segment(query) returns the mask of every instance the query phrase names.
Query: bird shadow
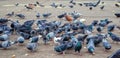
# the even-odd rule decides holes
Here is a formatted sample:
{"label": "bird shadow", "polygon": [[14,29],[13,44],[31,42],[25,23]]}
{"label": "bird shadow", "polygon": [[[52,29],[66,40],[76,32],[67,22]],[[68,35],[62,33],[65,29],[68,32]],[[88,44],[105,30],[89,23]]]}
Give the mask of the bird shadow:
{"label": "bird shadow", "polygon": [[1,48],[0,50],[17,50],[17,48]]}

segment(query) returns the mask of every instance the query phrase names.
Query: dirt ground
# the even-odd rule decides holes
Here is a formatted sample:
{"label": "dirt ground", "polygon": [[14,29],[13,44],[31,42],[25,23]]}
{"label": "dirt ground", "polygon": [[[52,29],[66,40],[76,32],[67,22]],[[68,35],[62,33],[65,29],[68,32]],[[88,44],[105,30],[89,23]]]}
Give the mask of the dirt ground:
{"label": "dirt ground", "polygon": [[[70,8],[68,7],[69,3],[68,4],[69,0],[0,0],[0,18],[6,17],[5,16],[6,14],[10,12],[15,11],[15,13],[20,13],[25,14],[26,18],[24,19],[20,19],[16,17],[12,17],[9,19],[15,20],[19,20],[21,23],[26,20],[35,19],[36,21],[36,17],[35,16],[37,12],[43,13],[47,13],[48,12],[53,13],[51,14],[53,15],[45,20],[51,21],[55,20],[59,20],[56,15],[61,14],[65,12],[71,12],[76,11],[82,13],[80,14],[84,14],[79,18],[82,18],[87,19],[86,24],[90,24],[93,20],[99,20],[103,19],[108,18],[108,19],[113,21],[113,24],[120,25],[119,22],[120,24],[120,18],[116,18],[114,15],[115,12],[120,12],[120,8],[115,7],[114,5],[116,2],[117,1],[109,0],[101,0],[105,2],[105,8],[104,10],[100,10],[100,5],[92,10],[89,10],[88,7],[76,5],[74,8]],[[21,46],[15,45],[11,47],[7,50],[4,50],[0,49],[0,58],[11,58],[12,55],[16,55],[16,58],[107,58],[107,56],[108,56],[115,51],[120,48],[120,44],[117,44],[113,43],[111,39],[109,40],[112,45],[112,49],[108,52],[105,52],[103,46],[102,48],[102,44],[98,47],[96,47],[95,52],[97,54],[93,55],[92,55],[88,53],[86,53],[87,49],[83,48],[82,47],[82,51],[81,49],[82,56],[78,55],[76,55],[75,56],[74,51],[67,51],[66,55],[57,55],[55,51],[54,50],[54,46],[53,44],[49,45],[44,45],[41,39],[39,42],[39,44],[37,52],[32,53],[27,50],[26,47],[25,47],[28,41],[29,40],[26,40],[24,46]],[[35,1],[38,1],[43,4],[47,6],[49,6],[52,2],[59,3],[57,4],[62,3],[64,5],[68,6],[64,8],[58,8],[44,7],[46,8],[40,7],[35,7],[34,10],[27,11],[23,5],[17,6],[19,7],[14,6],[10,6],[8,5],[13,5],[17,3],[24,4],[33,3],[37,2]],[[94,1],[94,2],[97,0],[74,0],[77,2],[87,2],[91,1],[90,2]],[[12,35],[10,39],[13,40],[15,40],[17,37],[17,35]],[[120,30],[116,29],[115,29],[114,33],[118,34],[119,36],[120,34]],[[25,56],[25,54],[28,54],[28,56]],[[41,17],[41,19],[45,19],[43,18]],[[106,29],[104,32],[106,33]],[[82,46],[85,47],[85,46],[86,45]]]}

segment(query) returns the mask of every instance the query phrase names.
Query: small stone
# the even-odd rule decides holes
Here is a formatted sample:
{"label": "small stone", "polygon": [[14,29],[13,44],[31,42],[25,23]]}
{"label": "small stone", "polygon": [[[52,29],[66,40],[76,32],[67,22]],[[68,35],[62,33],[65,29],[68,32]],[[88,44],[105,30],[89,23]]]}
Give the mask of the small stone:
{"label": "small stone", "polygon": [[84,47],[85,49],[87,48],[85,47]]}
{"label": "small stone", "polygon": [[28,54],[25,54],[25,56],[28,56]]}
{"label": "small stone", "polygon": [[95,55],[95,53],[92,54]]}
{"label": "small stone", "polygon": [[51,54],[53,56],[56,54]]}
{"label": "small stone", "polygon": [[15,58],[16,55],[12,55],[12,58]]}

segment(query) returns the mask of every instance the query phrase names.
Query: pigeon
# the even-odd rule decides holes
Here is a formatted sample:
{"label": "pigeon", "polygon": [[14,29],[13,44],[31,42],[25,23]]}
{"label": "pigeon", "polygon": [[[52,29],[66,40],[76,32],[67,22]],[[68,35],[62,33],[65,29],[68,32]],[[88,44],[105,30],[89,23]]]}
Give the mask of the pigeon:
{"label": "pigeon", "polygon": [[93,7],[97,7],[101,1],[102,0],[98,0],[96,3],[92,4]]}
{"label": "pigeon", "polygon": [[97,7],[98,5],[101,1],[102,0],[99,0],[95,3],[90,3],[92,2],[88,3],[84,3],[85,6]]}
{"label": "pigeon", "polygon": [[24,25],[20,26],[17,32],[19,33],[20,32],[26,33],[30,35],[32,35],[30,33],[32,29],[33,28],[29,25]]}
{"label": "pigeon", "polygon": [[11,42],[13,41],[5,40],[7,41],[3,41],[0,45],[0,48],[6,49],[17,43],[17,41]]}
{"label": "pigeon", "polygon": [[30,34],[22,32],[19,32],[19,36],[20,34],[23,38],[24,36],[24,39],[29,39],[31,37]]}
{"label": "pigeon", "polygon": [[4,32],[2,28],[0,28],[0,34],[2,34]]}
{"label": "pigeon", "polygon": [[71,40],[70,41],[74,43],[72,44],[76,44],[78,41],[77,37],[76,39],[75,36],[72,35],[70,36]]}
{"label": "pigeon", "polygon": [[0,23],[3,24],[8,22],[11,21],[5,18],[0,18]]}
{"label": "pigeon", "polygon": [[33,10],[33,8],[26,5],[24,7],[29,10]]}
{"label": "pigeon", "polygon": [[53,3],[49,6],[55,7],[53,8],[57,8],[59,6],[57,4]]}
{"label": "pigeon", "polygon": [[71,13],[71,15],[74,19],[74,20],[80,17],[81,15],[83,15],[78,12],[75,11]]}
{"label": "pigeon", "polygon": [[49,40],[53,40],[54,36],[55,38],[55,33],[53,32],[49,32],[46,36],[47,39]]}
{"label": "pigeon", "polygon": [[4,29],[5,25],[0,25],[0,33],[1,35],[4,31]]}
{"label": "pigeon", "polygon": [[17,40],[19,44],[23,44],[25,40],[24,37],[21,36],[17,38]]}
{"label": "pigeon", "polygon": [[57,16],[59,19],[63,18],[66,14],[67,13],[62,13],[64,14],[61,14]]}
{"label": "pigeon", "polygon": [[38,6],[40,4],[37,0],[36,3]]}
{"label": "pigeon", "polygon": [[78,5],[83,6],[83,4],[82,3],[78,3]]}
{"label": "pigeon", "polygon": [[73,5],[69,5],[70,9],[71,8],[75,7]]}
{"label": "pigeon", "polygon": [[102,32],[104,28],[100,26],[99,25],[96,29],[99,33]]}
{"label": "pigeon", "polygon": [[118,19],[120,17],[120,13],[116,13],[114,14]]}
{"label": "pigeon", "polygon": [[81,34],[77,36],[79,37],[77,38],[79,42],[80,40],[83,44],[88,35],[85,35]]}
{"label": "pigeon", "polygon": [[64,34],[61,36],[63,41],[69,41],[70,40],[70,36],[68,34]]}
{"label": "pigeon", "polygon": [[111,49],[112,48],[110,43],[106,40],[108,39],[102,39],[103,47],[104,47],[106,51]]}
{"label": "pigeon", "polygon": [[96,48],[100,43],[102,43],[102,39],[105,38],[106,38],[106,34],[96,34],[96,37],[94,37],[94,44]]}
{"label": "pigeon", "polygon": [[44,7],[46,5],[40,4],[37,0],[36,3],[38,6]]}
{"label": "pigeon", "polygon": [[41,4],[38,5],[41,7],[45,7],[45,5]]}
{"label": "pigeon", "polygon": [[0,41],[4,41],[9,40],[9,35],[8,34],[4,34],[0,36]]}
{"label": "pigeon", "polygon": [[43,41],[45,45],[48,44],[49,38],[48,40],[44,34],[43,37]]}
{"label": "pigeon", "polygon": [[72,2],[71,4],[76,5],[76,2]]}
{"label": "pigeon", "polygon": [[69,0],[71,1],[68,3],[73,3],[73,0]]}
{"label": "pigeon", "polygon": [[66,6],[62,4],[58,5],[63,8]]}
{"label": "pigeon", "polygon": [[83,32],[81,33],[89,35],[93,33],[92,32],[88,30],[85,29],[81,31]]}
{"label": "pigeon", "polygon": [[3,34],[7,34],[8,36],[12,35],[13,31],[13,30],[10,29],[5,31],[4,30]]}
{"label": "pigeon", "polygon": [[32,30],[32,26],[35,20],[27,20],[29,21],[25,21],[22,26],[19,27],[19,32],[23,32],[29,34],[30,35],[32,34],[30,34]]}
{"label": "pigeon", "polygon": [[72,28],[73,31],[78,30],[78,27],[75,23],[74,25],[73,23]]}
{"label": "pigeon", "polygon": [[54,47],[54,50],[59,53],[61,54],[65,54],[65,50],[67,49],[67,44],[65,43]]}
{"label": "pigeon", "polygon": [[10,26],[13,30],[13,32],[18,30],[21,25],[19,22],[20,21],[14,21],[16,22],[13,21]]}
{"label": "pigeon", "polygon": [[86,25],[80,22],[79,24],[79,28],[84,32],[83,30],[86,30]]}
{"label": "pigeon", "polygon": [[80,52],[80,51],[82,48],[82,43],[83,42],[79,41],[74,45],[74,48],[75,52],[81,53]]}
{"label": "pigeon", "polygon": [[25,19],[25,15],[23,14],[16,14],[16,16],[22,19]]}
{"label": "pigeon", "polygon": [[120,42],[120,37],[117,35],[111,32],[108,32],[109,35],[112,40],[116,42]]}
{"label": "pigeon", "polygon": [[94,25],[91,24],[91,25],[86,26],[86,30],[90,31],[91,33],[94,29]]}
{"label": "pigeon", "polygon": [[108,32],[112,32],[114,30],[115,26],[116,25],[109,25],[107,28]]}
{"label": "pigeon", "polygon": [[19,4],[20,3],[16,3],[15,6],[18,6]]}
{"label": "pigeon", "polygon": [[34,24],[35,20],[27,20],[29,21],[25,21],[23,25],[26,27],[30,27]]}
{"label": "pigeon", "polygon": [[37,31],[35,30],[31,30],[30,35],[33,36],[37,35]]}
{"label": "pigeon", "polygon": [[6,16],[11,17],[14,15],[14,12],[13,12],[6,14]]}
{"label": "pigeon", "polygon": [[92,23],[92,25],[96,26],[98,24],[98,20],[94,20]]}
{"label": "pigeon", "polygon": [[35,52],[37,48],[38,44],[37,46],[37,43],[28,43],[26,47],[26,48],[32,52]]}
{"label": "pigeon", "polygon": [[119,49],[113,53],[109,56],[106,58],[120,58],[120,49]]}
{"label": "pigeon", "polygon": [[120,7],[120,5],[116,4],[115,5],[116,7]]}
{"label": "pigeon", "polygon": [[94,54],[92,55],[96,54],[93,52],[95,52],[95,48],[94,44],[93,39],[90,39],[87,45],[88,51],[88,52]]}
{"label": "pigeon", "polygon": [[48,44],[49,39],[46,38],[46,32],[43,32],[39,35],[42,35],[43,41],[45,45]]}
{"label": "pigeon", "polygon": [[30,43],[38,43],[39,39],[39,37],[37,36],[32,37],[30,39]]}
{"label": "pigeon", "polygon": [[[73,42],[71,41],[65,41],[69,43],[67,43],[67,48],[65,49],[69,50],[73,49],[74,45],[73,47]],[[63,42],[64,44],[64,41]]]}
{"label": "pigeon", "polygon": [[57,34],[63,33],[61,32],[63,31],[62,28],[59,28],[55,31],[56,33]]}
{"label": "pigeon", "polygon": [[103,10],[105,6],[104,5],[99,8],[102,10]]}
{"label": "pigeon", "polygon": [[53,14],[50,13],[44,13],[43,16],[45,18],[47,18],[51,15]]}
{"label": "pigeon", "polygon": [[37,13],[36,16],[37,19],[41,18],[40,17],[40,13]]}
{"label": "pigeon", "polygon": [[40,24],[41,25],[47,22],[47,20],[38,20],[36,24],[39,25]]}
{"label": "pigeon", "polygon": [[97,35],[88,35],[87,40],[86,38],[87,42],[86,43],[88,44],[90,40],[91,39],[95,41],[93,41],[95,46],[96,46],[101,42],[100,40],[101,38],[99,40]]}
{"label": "pigeon", "polygon": [[112,21],[107,20],[109,19],[103,19],[105,20],[100,20],[99,26],[105,27],[106,26],[110,23],[112,23]]}
{"label": "pigeon", "polygon": [[89,7],[89,10],[92,10],[93,8],[94,7]]}

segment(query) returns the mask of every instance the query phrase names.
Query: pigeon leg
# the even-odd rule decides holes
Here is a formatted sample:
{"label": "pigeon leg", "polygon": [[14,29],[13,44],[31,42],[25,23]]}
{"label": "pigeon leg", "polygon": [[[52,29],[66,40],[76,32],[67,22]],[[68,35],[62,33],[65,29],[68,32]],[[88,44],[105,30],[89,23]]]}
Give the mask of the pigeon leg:
{"label": "pigeon leg", "polygon": [[3,50],[7,50],[7,48],[3,48]]}
{"label": "pigeon leg", "polygon": [[67,53],[64,51],[61,53],[64,55]]}
{"label": "pigeon leg", "polygon": [[74,55],[78,55],[79,54],[75,51]]}
{"label": "pigeon leg", "polygon": [[82,53],[79,53],[80,56],[82,56]]}

